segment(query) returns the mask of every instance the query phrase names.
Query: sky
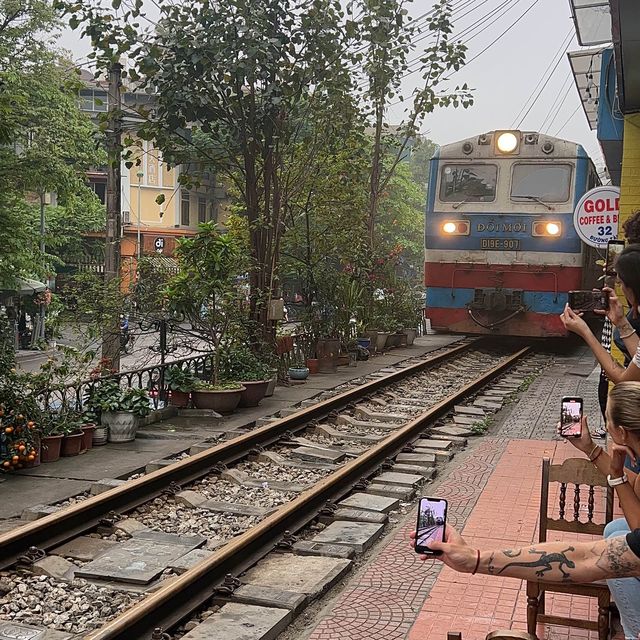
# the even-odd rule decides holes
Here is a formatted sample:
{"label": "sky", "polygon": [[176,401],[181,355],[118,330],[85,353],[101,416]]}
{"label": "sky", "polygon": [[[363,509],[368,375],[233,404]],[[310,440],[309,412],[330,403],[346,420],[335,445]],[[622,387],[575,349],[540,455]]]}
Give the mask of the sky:
{"label": "sky", "polygon": [[[595,133],[589,127],[579,99],[565,50],[572,51],[579,50],[568,0],[453,0],[454,14],[454,35],[462,34],[462,41],[468,45],[467,58],[470,62],[451,78],[452,85],[466,83],[473,89],[474,105],[468,109],[442,108],[427,117],[421,127],[421,132],[439,144],[445,144],[493,130],[514,128],[545,133],[582,144],[599,168],[604,164]],[[77,59],[83,59],[90,50],[87,42],[80,41],[77,32],[64,30],[59,44],[72,52]],[[434,7],[434,0],[415,0],[409,7],[410,13],[417,18]],[[416,73],[403,79],[403,96],[409,99],[421,77]],[[404,117],[402,103],[390,107],[388,119],[391,124],[399,123]],[[537,83],[546,81],[555,65],[555,70],[523,121],[517,115],[527,111],[535,96]],[[155,18],[153,0],[145,0],[151,19]],[[416,47],[424,46],[429,40],[425,40]],[[506,34],[493,43],[505,30]],[[412,57],[421,51],[418,47]]]}

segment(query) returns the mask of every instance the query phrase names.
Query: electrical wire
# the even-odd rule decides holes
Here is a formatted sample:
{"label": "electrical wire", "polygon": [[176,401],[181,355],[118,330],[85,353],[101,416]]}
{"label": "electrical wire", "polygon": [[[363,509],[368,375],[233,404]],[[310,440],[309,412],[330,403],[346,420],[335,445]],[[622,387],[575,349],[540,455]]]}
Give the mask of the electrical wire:
{"label": "electrical wire", "polygon": [[[546,68],[543,72],[537,84],[523,105],[521,109],[515,117],[511,125],[510,129],[519,129],[525,119],[546,87],[559,65],[570,44],[574,32],[571,26],[569,31],[563,40],[559,48],[554,54]],[[533,101],[524,114],[523,113],[533,97]]]}
{"label": "electrical wire", "polygon": [[[558,94],[539,130],[547,133],[557,119],[565,102],[570,94],[573,87],[570,82],[564,91],[564,84]],[[562,94],[563,96],[561,102],[556,106],[557,101]],[[568,77],[571,80],[572,75],[570,70]]]}
{"label": "electrical wire", "polygon": [[569,123],[573,118],[578,111],[582,106],[581,102],[567,119],[560,128],[556,132],[553,136],[554,137],[558,137],[559,135]]}

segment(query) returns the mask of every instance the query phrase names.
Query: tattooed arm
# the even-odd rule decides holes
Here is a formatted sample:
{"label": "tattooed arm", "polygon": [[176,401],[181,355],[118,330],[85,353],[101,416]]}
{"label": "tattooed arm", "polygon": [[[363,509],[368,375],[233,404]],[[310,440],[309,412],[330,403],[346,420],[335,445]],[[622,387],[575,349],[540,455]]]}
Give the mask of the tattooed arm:
{"label": "tattooed arm", "polygon": [[[631,550],[625,536],[617,536],[606,540],[582,543],[574,542],[546,542],[515,550],[497,550],[481,552],[477,573],[506,576],[528,580],[539,580],[559,582],[586,583],[608,578],[640,576],[640,558]],[[430,548],[443,552],[439,559],[454,570],[466,573],[472,573],[477,563],[477,550],[467,545],[461,536],[451,527],[447,526],[446,543],[431,543]]]}

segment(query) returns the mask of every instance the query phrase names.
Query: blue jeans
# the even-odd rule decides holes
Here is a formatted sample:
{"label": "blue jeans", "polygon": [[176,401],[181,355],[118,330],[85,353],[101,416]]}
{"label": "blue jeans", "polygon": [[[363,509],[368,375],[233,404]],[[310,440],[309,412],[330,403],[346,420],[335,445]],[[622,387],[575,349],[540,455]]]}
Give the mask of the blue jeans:
{"label": "blue jeans", "polygon": [[[626,640],[636,640],[640,635],[640,578],[632,578],[612,579],[606,580],[618,608]],[[625,535],[631,531],[625,519],[615,519],[605,527],[604,538]]]}

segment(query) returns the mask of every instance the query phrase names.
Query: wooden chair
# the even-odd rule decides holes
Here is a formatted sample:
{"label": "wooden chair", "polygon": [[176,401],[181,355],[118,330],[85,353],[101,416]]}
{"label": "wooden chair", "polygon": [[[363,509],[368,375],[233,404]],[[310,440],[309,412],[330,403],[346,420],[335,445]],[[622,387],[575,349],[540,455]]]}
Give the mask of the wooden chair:
{"label": "wooden chair", "polygon": [[[486,636],[485,640],[536,640],[536,637],[526,632],[515,630],[498,630],[490,633]],[[462,633],[449,632],[447,636],[447,640],[463,640]]]}
{"label": "wooden chair", "polygon": [[[613,490],[608,486],[605,476],[599,472],[593,464],[585,459],[568,459],[560,465],[552,465],[546,457],[543,461],[541,495],[539,537],[539,542],[545,542],[549,530],[587,534],[602,535],[606,524],[613,519]],[[598,631],[599,640],[607,640],[610,626],[610,594],[606,581],[585,584],[559,583],[546,582],[542,576],[540,581],[527,581],[527,625],[529,633],[535,636],[537,624],[541,622]],[[596,621],[545,614],[545,592],[550,592],[598,598],[598,620]],[[594,521],[595,486],[606,488],[605,521],[601,524]],[[560,483],[559,500],[559,519],[549,518],[549,484]],[[572,514],[567,513],[566,497],[568,484],[575,485]],[[581,499],[586,495],[587,501],[587,522],[580,522]],[[589,488],[581,493],[581,485]]]}

